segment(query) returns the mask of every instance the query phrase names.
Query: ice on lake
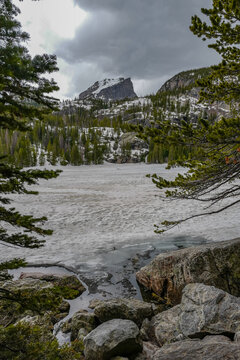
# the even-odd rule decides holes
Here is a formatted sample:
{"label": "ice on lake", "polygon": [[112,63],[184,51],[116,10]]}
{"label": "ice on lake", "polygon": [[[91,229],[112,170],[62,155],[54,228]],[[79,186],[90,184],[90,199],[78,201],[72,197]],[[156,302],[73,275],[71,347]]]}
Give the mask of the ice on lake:
{"label": "ice on lake", "polygon": [[35,187],[39,192],[39,196],[29,195],[10,195],[13,200],[12,205],[22,212],[36,216],[48,216],[48,221],[46,226],[54,230],[53,235],[46,238],[46,243],[43,248],[31,250],[8,247],[0,244],[0,261],[16,257],[25,257],[28,262],[42,264],[62,264],[79,270],[83,265],[95,269],[99,264],[103,265],[110,258],[118,261],[125,257],[134,256],[134,252],[157,248],[158,251],[186,246],[207,241],[219,241],[238,237],[240,226],[238,219],[239,206],[234,207],[225,212],[213,216],[189,221],[177,227],[162,235],[155,235],[154,230],[154,224],[160,224],[161,221],[179,218],[200,210],[199,205],[192,201],[178,201],[170,202],[159,197],[161,193],[146,175],[156,173],[171,178],[178,173],[179,169],[166,170],[164,165],[133,164],[105,164],[100,166],[62,167],[63,172],[58,178],[47,181],[40,181],[39,185]]}

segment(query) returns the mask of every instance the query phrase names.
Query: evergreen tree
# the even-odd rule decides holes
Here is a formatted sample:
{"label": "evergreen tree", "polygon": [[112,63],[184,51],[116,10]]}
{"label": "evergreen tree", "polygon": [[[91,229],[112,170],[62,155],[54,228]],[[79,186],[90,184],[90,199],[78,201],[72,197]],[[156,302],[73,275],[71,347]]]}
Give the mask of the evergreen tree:
{"label": "evergreen tree", "polygon": [[77,145],[75,145],[77,144],[73,145],[71,152],[71,163],[72,165],[76,165],[77,166],[82,164],[82,158]]}
{"label": "evergreen tree", "polygon": [[[29,35],[21,30],[21,24],[15,19],[20,11],[10,0],[1,0],[0,5],[0,109],[0,129],[22,130],[26,130],[30,128],[29,124],[33,122],[35,118],[41,119],[48,112],[57,109],[58,100],[48,95],[53,91],[59,89],[53,80],[49,80],[43,76],[46,73],[51,73],[57,69],[55,56],[46,54],[32,58],[24,44],[29,38]],[[9,207],[10,201],[6,194],[13,193],[37,194],[26,188],[26,185],[36,184],[39,178],[47,179],[58,176],[58,172],[49,171],[31,170],[25,171],[10,165],[6,163],[6,159],[0,156],[0,239],[2,244],[12,244],[22,247],[37,248],[43,245],[43,240],[37,239],[34,233],[42,235],[49,235],[52,231],[41,228],[40,224],[46,220],[46,217],[35,218],[30,215],[23,215],[14,209]],[[7,268],[13,268],[23,264],[23,260],[15,259],[0,266],[0,270]],[[12,234],[8,234],[5,224],[9,224],[20,230]],[[0,287],[0,298],[6,296],[5,290]]]}
{"label": "evergreen tree", "polygon": [[89,137],[87,137],[85,145],[84,154],[85,165],[86,164],[91,164],[92,156],[92,151],[90,147],[90,142]]}
{"label": "evergreen tree", "polygon": [[199,119],[197,128],[187,122],[182,121],[181,126],[166,122],[159,123],[159,128],[146,129],[145,136],[150,137],[156,142],[164,142],[175,146],[182,145],[194,149],[190,159],[183,161],[172,161],[169,166],[181,165],[191,169],[184,175],[179,174],[173,182],[154,175],[153,181],[159,189],[167,188],[166,196],[175,199],[195,199],[207,204],[204,212],[196,214],[184,219],[178,219],[174,221],[164,221],[161,227],[156,227],[156,232],[161,232],[168,228],[194,217],[210,214],[216,214],[240,202],[240,185],[235,182],[240,176],[240,138],[239,134],[240,124],[240,117],[238,116],[240,95],[239,85],[240,77],[240,0],[212,0],[212,8],[200,10],[207,16],[209,21],[204,22],[197,16],[193,16],[190,30],[196,35],[204,40],[209,39],[213,40],[209,47],[215,50],[221,55],[222,59],[220,64],[212,67],[209,75],[196,83],[202,87],[201,94],[201,101],[224,101],[231,106],[232,113],[231,118],[223,118],[217,122],[209,122],[205,119]]}
{"label": "evergreen tree", "polygon": [[[15,19],[20,10],[9,0],[0,0],[0,134],[8,129],[15,130],[26,130],[36,118],[41,119],[48,111],[56,110],[57,100],[49,96],[52,91],[58,89],[56,83],[43,77],[46,72],[50,73],[57,70],[55,56],[44,55],[31,58],[27,50],[22,44],[29,38],[28,34],[22,32],[20,23]],[[22,247],[37,248],[43,245],[43,241],[31,234],[47,235],[51,234],[51,230],[44,229],[40,226],[46,219],[45,217],[35,218],[30,215],[23,215],[8,206],[11,200],[6,196],[11,193],[26,194],[38,194],[30,190],[25,186],[36,184],[39,179],[48,179],[58,176],[58,171],[23,170],[7,163],[6,158],[0,157],[0,240],[2,244],[9,244]],[[71,346],[59,347],[57,340],[47,334],[45,329],[26,323],[19,323],[14,325],[0,326],[0,346],[1,360],[40,359],[64,360],[83,359],[81,342],[76,342]],[[0,286],[1,311],[8,311],[8,303],[13,313],[15,308],[21,309],[24,313],[24,309],[33,309],[35,305],[38,312],[51,310],[56,302],[57,294],[44,293],[42,298],[30,296],[24,292],[15,293]],[[12,269],[25,264],[20,258],[0,264],[0,279],[3,280],[9,277],[5,269]],[[12,234],[8,234],[5,224],[9,224],[21,230]],[[23,148],[30,143],[30,138],[27,137]]]}
{"label": "evergreen tree", "polygon": [[209,76],[197,82],[201,87],[201,100],[220,101],[224,101],[235,106],[240,100],[239,80],[240,58],[240,51],[239,47],[240,39],[240,27],[239,23],[240,19],[240,0],[213,0],[213,5],[211,9],[201,9],[202,13],[208,17],[211,23],[204,22],[196,15],[192,17],[192,24],[189,29],[196,35],[204,40],[209,39],[214,39],[216,40],[207,47],[214,49],[222,58],[221,63],[212,67],[212,70]]}
{"label": "evergreen tree", "polygon": [[39,158],[39,164],[40,166],[44,166],[45,164],[45,155],[43,151],[41,151]]}

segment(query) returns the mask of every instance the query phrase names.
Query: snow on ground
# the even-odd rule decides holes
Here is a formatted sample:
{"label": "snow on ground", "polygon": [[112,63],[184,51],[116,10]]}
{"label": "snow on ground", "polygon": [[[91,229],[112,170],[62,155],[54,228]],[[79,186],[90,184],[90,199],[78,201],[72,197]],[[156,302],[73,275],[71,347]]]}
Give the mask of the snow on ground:
{"label": "snow on ground", "polygon": [[161,250],[177,248],[176,243],[180,241],[183,246],[194,244],[196,239],[200,239],[208,241],[217,241],[239,237],[240,231],[239,215],[240,205],[236,206],[221,214],[189,221],[162,235],[155,235],[153,225],[167,219],[180,218],[200,210],[199,205],[192,201],[184,201],[172,202],[159,198],[160,192],[146,175],[156,173],[172,178],[179,171],[178,169],[166,170],[164,165],[133,164],[106,164],[98,166],[63,167],[63,172],[58,178],[47,181],[43,181],[36,187],[39,191],[39,195],[10,195],[14,200],[13,205],[22,212],[27,212],[36,216],[46,215],[48,219],[47,227],[54,229],[54,234],[46,239],[46,245],[42,248],[33,250],[13,248],[0,245],[0,261],[15,257],[24,257],[31,263],[60,263],[80,269],[82,265],[87,263],[93,266],[101,262],[107,252],[114,255],[114,250],[125,249],[136,248],[146,249],[153,246]]}
{"label": "snow on ground", "polygon": [[[136,98],[138,99],[124,101],[124,103],[117,105],[113,103],[115,102],[112,103],[112,107],[110,108],[98,110],[95,111],[95,115],[97,116],[102,115],[107,116],[111,118],[116,116],[119,115],[124,114],[125,111],[129,109],[133,108],[137,106],[143,107],[146,106],[151,106],[152,103],[150,99],[148,98],[143,97],[141,98]],[[141,118],[142,117],[145,115],[141,114]],[[141,113],[137,113],[138,115]]]}

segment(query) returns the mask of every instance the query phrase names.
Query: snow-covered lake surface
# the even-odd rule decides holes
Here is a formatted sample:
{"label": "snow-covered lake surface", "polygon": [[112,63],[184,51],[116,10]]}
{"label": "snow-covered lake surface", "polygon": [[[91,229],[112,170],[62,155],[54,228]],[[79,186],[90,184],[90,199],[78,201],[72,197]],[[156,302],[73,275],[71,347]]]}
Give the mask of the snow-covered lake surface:
{"label": "snow-covered lake surface", "polygon": [[28,262],[34,264],[60,264],[74,269],[80,273],[86,272],[102,279],[102,269],[106,270],[106,278],[111,272],[111,267],[117,267],[131,259],[134,264],[135,254],[152,254],[169,249],[176,249],[206,242],[225,240],[238,237],[240,232],[239,213],[240,207],[236,206],[223,213],[213,216],[189,221],[161,235],[154,234],[154,224],[160,224],[161,221],[179,218],[200,210],[199,205],[191,201],[170,202],[159,197],[160,192],[146,175],[156,173],[171,178],[178,173],[180,169],[166,170],[164,165],[131,164],[120,165],[110,164],[96,166],[64,167],[59,178],[41,182],[36,188],[39,192],[39,196],[29,195],[11,196],[14,200],[12,204],[22,212],[39,216],[47,215],[48,219],[47,227],[54,230],[54,234],[46,239],[46,243],[43,248],[32,250],[27,249],[11,248],[0,244],[0,261],[15,257],[25,257]]}

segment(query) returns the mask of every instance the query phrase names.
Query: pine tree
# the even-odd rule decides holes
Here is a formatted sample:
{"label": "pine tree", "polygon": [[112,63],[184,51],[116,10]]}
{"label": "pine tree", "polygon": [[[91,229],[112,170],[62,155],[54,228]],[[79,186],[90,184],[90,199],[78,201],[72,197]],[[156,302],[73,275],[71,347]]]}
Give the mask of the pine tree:
{"label": "pine tree", "polygon": [[45,155],[43,151],[41,151],[39,158],[39,166],[44,166],[45,164]]}
{"label": "pine tree", "polygon": [[[44,55],[31,58],[27,50],[22,43],[30,37],[22,31],[20,23],[15,19],[19,12],[18,8],[14,6],[11,0],[0,0],[0,134],[4,130],[25,130],[30,127],[29,123],[33,122],[35,118],[41,118],[43,114],[56,108],[57,100],[47,95],[58,88],[54,81],[43,78],[43,74],[57,70],[55,56]],[[47,219],[45,217],[35,218],[30,215],[22,215],[13,208],[9,208],[10,200],[6,197],[8,193],[29,194],[37,194],[25,186],[36,184],[39,179],[48,179],[58,176],[59,171],[22,170],[6,163],[6,159],[0,156],[0,240],[2,244],[11,244],[22,247],[35,248],[42,246],[43,242],[31,234],[47,235],[52,234],[50,230],[44,229],[39,225]],[[25,323],[20,323],[6,326],[0,326],[0,345],[1,359],[34,359],[38,358],[55,359],[83,359],[82,352],[82,347],[80,343],[75,343],[71,346],[59,347],[57,340],[45,335],[47,330]],[[8,305],[13,313],[17,309],[22,310],[33,309],[35,304],[38,313],[44,310],[51,310],[54,306],[56,294],[45,293],[42,297],[29,295],[20,291],[18,295],[4,288],[0,287],[1,312],[8,311]],[[9,268],[15,268],[25,264],[22,259],[15,259],[0,264],[0,279],[3,280],[9,277],[5,271]],[[3,224],[9,224],[17,228],[25,230],[9,235]],[[13,304],[15,301],[16,308]]]}
{"label": "pine tree", "polygon": [[73,146],[71,150],[71,165],[73,165],[77,166],[82,164],[82,158],[80,153],[79,150],[78,146],[76,144],[74,145]]}
{"label": "pine tree", "polygon": [[211,39],[216,39],[213,43],[209,44],[208,47],[214,49],[222,58],[221,63],[212,67],[212,72],[208,77],[198,81],[198,85],[202,88],[200,93],[202,101],[207,99],[212,102],[216,101],[224,101],[235,106],[240,100],[239,78],[240,60],[240,51],[239,47],[240,39],[240,27],[239,23],[240,17],[240,0],[213,0],[213,5],[211,9],[201,9],[202,13],[208,17],[211,23],[204,22],[196,15],[192,17],[192,24],[189,29],[196,35],[204,40]]}
{"label": "pine tree", "polygon": [[193,16],[190,30],[196,35],[204,40],[208,39],[214,41],[208,46],[218,52],[222,58],[221,63],[212,67],[209,75],[201,80],[197,81],[197,85],[201,87],[200,100],[210,102],[223,101],[231,106],[231,117],[223,118],[219,121],[211,122],[203,118],[199,119],[198,126],[194,127],[191,123],[182,121],[181,126],[175,125],[169,121],[158,123],[160,129],[154,128],[146,130],[145,136],[150,137],[156,142],[164,142],[176,146],[181,145],[193,149],[190,160],[172,161],[169,166],[181,165],[191,169],[184,175],[179,174],[173,182],[154,175],[153,181],[159,189],[167,189],[166,196],[175,199],[195,199],[207,204],[203,213],[196,214],[184,219],[178,219],[174,221],[164,221],[160,227],[156,226],[156,232],[161,232],[191,218],[209,214],[216,214],[240,202],[240,186],[235,182],[240,176],[240,118],[238,114],[239,110],[240,90],[239,84],[240,80],[240,0],[212,0],[212,8],[200,10],[209,19],[206,23],[197,16]]}
{"label": "pine tree", "polygon": [[[15,19],[20,11],[10,0],[2,0],[0,3],[0,56],[0,129],[23,130],[31,129],[30,125],[36,118],[41,119],[47,113],[53,110],[57,110],[58,101],[54,98],[49,96],[52,91],[59,89],[53,80],[49,80],[43,76],[46,73],[51,73],[57,70],[55,55],[38,55],[32,58],[24,44],[29,38],[29,35],[21,30],[21,24]],[[37,238],[34,234],[47,235],[51,234],[50,230],[44,229],[40,226],[46,219],[45,217],[35,218],[30,215],[23,215],[14,209],[9,207],[10,200],[6,195],[10,193],[27,194],[38,194],[29,190],[25,185],[32,185],[37,183],[38,179],[48,179],[58,176],[59,172],[34,170],[22,170],[6,163],[6,158],[0,157],[0,239],[2,244],[11,244],[22,247],[37,248],[43,245],[44,241]],[[0,270],[16,267],[24,263],[23,260],[15,259],[11,261],[0,265]],[[12,234],[8,234],[5,224],[9,224],[20,230]],[[0,287],[0,296],[6,296],[5,291]]]}

